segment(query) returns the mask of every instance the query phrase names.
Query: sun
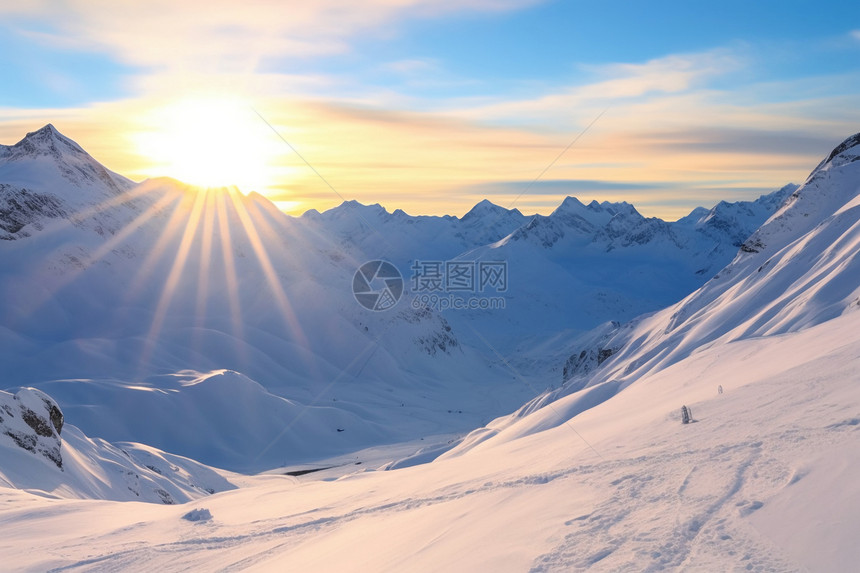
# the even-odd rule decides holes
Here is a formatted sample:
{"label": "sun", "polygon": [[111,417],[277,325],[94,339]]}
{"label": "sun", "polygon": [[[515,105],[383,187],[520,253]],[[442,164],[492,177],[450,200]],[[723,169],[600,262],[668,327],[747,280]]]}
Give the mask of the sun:
{"label": "sun", "polygon": [[138,150],[150,162],[153,175],[168,176],[203,188],[235,186],[245,193],[256,191],[265,195],[274,190],[283,174],[284,169],[278,167],[278,161],[291,152],[277,138],[268,125],[258,116],[249,102],[237,98],[207,97],[203,96],[173,102],[153,110],[144,118],[147,128],[135,137]]}

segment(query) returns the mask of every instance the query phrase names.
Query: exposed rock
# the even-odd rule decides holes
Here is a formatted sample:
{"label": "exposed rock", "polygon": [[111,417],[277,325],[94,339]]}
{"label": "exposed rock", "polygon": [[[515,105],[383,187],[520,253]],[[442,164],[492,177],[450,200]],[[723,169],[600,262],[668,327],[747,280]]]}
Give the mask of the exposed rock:
{"label": "exposed rock", "polygon": [[14,395],[0,391],[0,408],[4,414],[0,416],[0,434],[7,436],[20,448],[44,457],[61,469],[63,468],[60,433],[63,426],[63,414],[55,401],[43,392],[32,388],[22,388]]}
{"label": "exposed rock", "polygon": [[573,378],[582,378],[591,373],[621,349],[611,345],[613,335],[619,330],[620,324],[614,321],[604,325],[596,330],[594,337],[584,342],[584,348],[570,355],[563,368],[562,375],[562,382],[566,382]]}
{"label": "exposed rock", "polygon": [[0,183],[0,239],[9,240],[29,236],[25,226],[32,225],[38,229],[42,220],[68,216],[59,199],[51,195],[41,194],[27,189]]}

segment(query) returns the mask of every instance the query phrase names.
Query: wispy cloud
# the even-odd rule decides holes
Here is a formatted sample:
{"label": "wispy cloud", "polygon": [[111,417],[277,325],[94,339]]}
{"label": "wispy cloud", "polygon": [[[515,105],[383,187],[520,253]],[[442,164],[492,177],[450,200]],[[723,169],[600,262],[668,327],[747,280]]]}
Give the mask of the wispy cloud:
{"label": "wispy cloud", "polygon": [[257,66],[266,58],[292,58],[345,52],[349,50],[348,38],[361,33],[392,33],[385,25],[397,19],[413,16],[438,17],[457,11],[495,11],[516,9],[535,2],[531,0],[369,0],[358,2],[339,0],[320,0],[279,4],[263,0],[236,2],[232,0],[191,0],[183,2],[168,0],[134,1],[71,0],[62,3],[44,2],[3,3],[0,14],[19,19],[25,31],[28,23],[38,19],[39,25],[30,27],[29,34],[49,44],[70,48],[104,50],[129,65],[172,69],[179,68],[228,72],[246,71]]}
{"label": "wispy cloud", "polygon": [[379,67],[384,71],[407,75],[411,75],[419,73],[435,72],[439,70],[439,64],[437,60],[429,58],[414,58],[412,59],[398,60],[384,63]]}
{"label": "wispy cloud", "polygon": [[[155,127],[147,123],[152,110],[196,94],[219,93],[241,97],[265,116],[344,196],[419,213],[466,212],[481,192],[505,205],[517,183],[533,181],[583,127],[605,110],[605,114],[517,205],[524,211],[547,212],[569,193],[597,199],[637,199],[645,214],[664,215],[722,198],[739,199],[803,178],[823,154],[860,125],[854,79],[842,76],[806,77],[757,83],[751,78],[756,56],[739,44],[702,51],[600,65],[574,64],[563,85],[523,80],[514,91],[490,86],[470,99],[407,92],[399,87],[474,81],[449,72],[443,59],[392,54],[388,61],[366,64],[373,74],[397,76],[401,83],[369,80],[350,70],[333,73],[323,67],[278,65],[339,54],[349,56],[357,37],[401,34],[400,20],[411,18],[439,18],[453,13],[515,10],[534,0],[327,0],[279,5],[258,1],[120,2],[69,0],[62,3],[38,1],[0,4],[0,16],[19,23],[19,33],[51,49],[98,51],[127,66],[127,98],[64,109],[0,109],[0,139],[8,144],[50,120],[110,168],[138,179],[164,174],[135,145],[135,136]],[[274,141],[285,174],[263,191],[277,200],[303,208],[331,206],[339,201],[281,142]],[[850,35],[860,41],[860,29]]]}
{"label": "wispy cloud", "polygon": [[528,99],[487,102],[475,107],[466,107],[451,113],[477,120],[528,119],[553,119],[557,122],[569,117],[571,110],[600,109],[618,104],[626,104],[641,98],[686,93],[697,88],[705,88],[707,81],[737,70],[743,66],[743,59],[741,55],[725,49],[718,49],[701,53],[672,55],[642,63],[615,63],[602,66],[581,66],[583,79],[580,84],[567,86]]}

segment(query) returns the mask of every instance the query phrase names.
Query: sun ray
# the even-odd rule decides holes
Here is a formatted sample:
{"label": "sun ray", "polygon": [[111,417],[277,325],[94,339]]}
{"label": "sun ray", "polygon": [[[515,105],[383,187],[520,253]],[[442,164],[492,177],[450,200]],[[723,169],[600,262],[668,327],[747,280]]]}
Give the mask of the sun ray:
{"label": "sun ray", "polygon": [[206,192],[198,192],[194,197],[194,201],[191,212],[188,217],[179,247],[158,301],[150,329],[146,337],[144,347],[140,359],[140,368],[143,369],[149,362],[153,353],[169,307],[174,295],[186,263],[187,258],[190,251],[192,242],[200,224],[201,214],[206,198]]}
{"label": "sun ray", "polygon": [[229,190],[221,193],[217,193],[215,203],[217,212],[221,249],[224,265],[224,269],[233,334],[238,340],[244,340],[244,331],[241,314],[241,302],[239,296],[239,290],[231,234],[226,205],[226,198]]}
{"label": "sun ray", "polygon": [[87,219],[111,209],[131,202],[137,199],[144,198],[151,194],[153,190],[163,186],[163,181],[158,179],[150,179],[137,184],[131,188],[117,195],[108,198],[103,201],[79,210],[71,214],[70,219],[73,223],[78,224],[84,223]]}
{"label": "sun ray", "polygon": [[196,195],[187,192],[179,195],[179,201],[173,206],[173,210],[158,239],[153,246],[146,258],[137,271],[126,296],[126,303],[137,297],[146,286],[146,282],[160,260],[167,250],[170,243],[174,238],[187,223],[188,214],[191,210],[188,204],[194,202]]}
{"label": "sun ray", "polygon": [[286,247],[284,233],[293,233],[293,230],[286,226],[282,227],[283,233],[279,233],[274,230],[268,220],[270,214],[266,212],[264,208],[255,203],[252,203],[253,210],[247,209],[249,217],[253,221],[258,234],[262,235],[260,238],[269,250],[276,250],[278,256],[281,256],[293,263],[300,263],[300,261],[291,250]]}
{"label": "sun ray", "polygon": [[211,189],[199,192],[205,196],[202,209],[202,223],[197,276],[197,293],[195,299],[195,308],[192,324],[194,328],[191,339],[191,349],[192,353],[202,352],[202,329],[206,326],[207,308],[209,302],[214,218],[215,213],[214,198],[220,191],[215,189]]}
{"label": "sun ray", "polygon": [[294,309],[280,283],[265,246],[258,233],[255,224],[242,201],[235,192],[230,197],[238,215],[242,226],[260,265],[271,292],[275,299],[275,303],[288,327],[304,348],[310,347],[307,338],[296,316]]}
{"label": "sun ray", "polygon": [[[148,207],[97,248],[94,252],[87,257],[87,265],[80,268],[76,267],[72,268],[64,275],[48,285],[39,299],[34,299],[28,309],[18,309],[24,317],[34,314],[62,290],[74,283],[83,276],[87,269],[91,268],[94,264],[102,260],[118,246],[137,231],[150,220],[172,203],[180,200],[177,195],[165,194]],[[142,184],[134,189],[134,196],[141,196],[152,193],[152,189]],[[114,204],[120,204],[126,201],[118,198]],[[100,207],[99,212],[107,207]]]}
{"label": "sun ray", "polygon": [[205,192],[204,204],[202,213],[203,221],[201,236],[200,257],[198,272],[198,280],[194,324],[198,327],[205,326],[206,308],[209,292],[209,279],[213,238],[212,234],[214,223],[214,196],[218,193],[217,189]]}
{"label": "sun ray", "polygon": [[[118,245],[137,231],[150,220],[171,204],[178,201],[180,197],[174,194],[166,193],[143,211],[143,212],[121,228],[118,233],[111,237],[108,241],[104,243],[93,253],[91,257],[93,261],[97,261],[101,259],[114,249]],[[147,190],[148,194],[152,190]]]}

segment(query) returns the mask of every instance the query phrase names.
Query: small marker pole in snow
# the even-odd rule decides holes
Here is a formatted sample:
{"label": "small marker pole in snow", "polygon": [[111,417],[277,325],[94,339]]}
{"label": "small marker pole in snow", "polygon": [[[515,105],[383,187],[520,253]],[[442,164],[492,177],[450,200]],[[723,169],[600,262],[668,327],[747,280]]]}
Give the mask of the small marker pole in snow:
{"label": "small marker pole in snow", "polygon": [[690,423],[692,419],[691,415],[691,411],[686,406],[682,406],[681,412],[682,416],[682,424],[686,424]]}

